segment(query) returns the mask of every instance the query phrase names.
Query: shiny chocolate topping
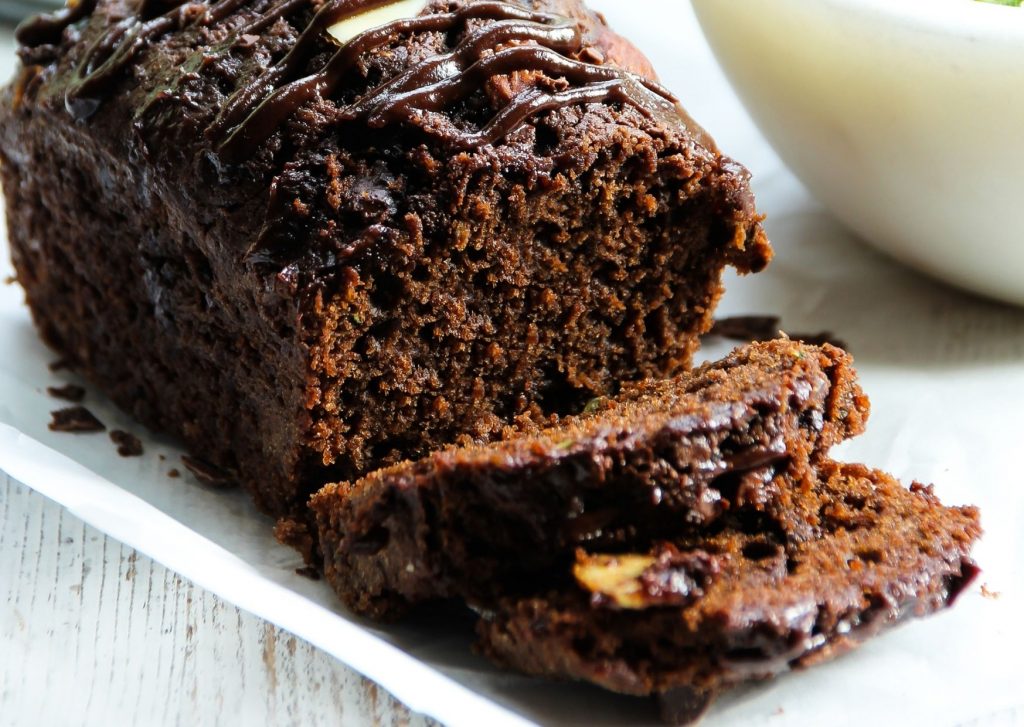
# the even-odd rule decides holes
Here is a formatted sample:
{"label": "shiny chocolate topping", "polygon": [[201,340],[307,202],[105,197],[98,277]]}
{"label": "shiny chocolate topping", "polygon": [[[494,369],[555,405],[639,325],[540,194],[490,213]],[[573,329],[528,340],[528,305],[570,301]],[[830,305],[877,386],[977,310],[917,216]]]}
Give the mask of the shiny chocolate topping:
{"label": "shiny chocolate topping", "polygon": [[[287,57],[235,92],[208,132],[218,144],[218,154],[226,161],[238,161],[273,134],[283,121],[311,99],[331,96],[345,75],[364,53],[380,48],[401,34],[463,31],[461,40],[450,52],[421,61],[398,76],[370,90],[350,104],[338,108],[333,120],[340,123],[360,120],[375,129],[394,123],[412,123],[456,148],[467,149],[495,142],[519,127],[525,120],[542,112],[566,106],[611,100],[632,105],[651,117],[666,116],[678,121],[675,98],[657,83],[621,69],[582,62],[575,56],[586,48],[581,29],[574,21],[548,14],[532,12],[506,2],[490,1],[471,3],[450,11],[397,20],[361,33],[340,47],[319,72],[300,78],[292,78],[315,50],[316,39],[335,23],[383,4],[380,0],[331,0],[319,11]],[[547,91],[532,87],[521,91],[477,132],[456,127],[442,111],[482,87],[489,78],[518,71],[539,71],[552,78],[564,78],[570,86],[562,91]],[[495,21],[466,32],[469,20]]]}
{"label": "shiny chocolate topping", "polygon": [[[341,44],[319,71],[302,76],[314,56],[321,51],[330,26],[386,4],[391,0],[326,0],[299,36],[293,47],[282,59],[236,89],[205,133],[223,162],[238,162],[248,157],[302,106],[318,98],[330,98],[362,55],[384,47],[402,35],[441,31],[461,38],[449,52],[420,61],[399,75],[367,91],[347,105],[338,105],[330,121],[337,124],[361,122],[374,129],[393,124],[411,124],[456,149],[468,149],[496,142],[542,112],[580,104],[610,101],[632,106],[648,116],[670,124],[681,121],[675,97],[658,83],[620,68],[582,61],[588,43],[578,22],[498,0],[470,2],[450,10],[396,20],[365,31]],[[210,25],[224,20],[250,0],[223,0],[210,4],[180,0],[142,0],[134,14],[115,22],[94,40],[78,63],[65,95],[66,108],[77,120],[90,117],[128,65],[148,45],[166,34],[193,26]],[[445,111],[483,87],[489,79],[519,72],[538,72],[557,82],[556,88],[526,85],[476,131],[456,124]],[[59,12],[29,19],[16,32],[19,42],[27,46],[58,43],[65,29],[94,12],[98,0],[81,0]],[[234,40],[262,31],[277,19],[311,6],[312,0],[283,0],[231,35]],[[233,41],[221,46],[226,53]],[[470,21],[491,21],[472,26]]]}
{"label": "shiny chocolate topping", "polygon": [[[191,25],[210,25],[221,21],[245,4],[246,0],[221,0],[211,5],[174,0],[141,0],[135,13],[114,23],[92,42],[75,69],[73,77],[65,93],[65,107],[76,120],[87,119],[95,113],[105,95],[140,51],[167,33],[178,31]],[[96,8],[98,0],[71,0],[75,3],[54,14],[33,16],[16,28],[17,41],[27,47],[58,43],[67,27],[91,14]]]}
{"label": "shiny chocolate topping", "polygon": [[15,33],[16,40],[21,46],[34,47],[58,43],[67,28],[91,14],[96,5],[96,0],[78,0],[68,3],[68,6],[52,14],[41,14],[30,17],[17,26]]}

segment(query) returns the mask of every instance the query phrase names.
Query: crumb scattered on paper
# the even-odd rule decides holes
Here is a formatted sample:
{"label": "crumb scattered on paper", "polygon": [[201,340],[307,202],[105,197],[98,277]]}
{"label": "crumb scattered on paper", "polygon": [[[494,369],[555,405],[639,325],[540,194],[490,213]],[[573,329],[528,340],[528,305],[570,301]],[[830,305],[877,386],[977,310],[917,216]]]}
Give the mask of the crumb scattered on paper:
{"label": "crumb scattered on paper", "polygon": [[996,600],[1000,598],[1002,592],[991,590],[987,584],[981,584],[980,590],[982,597],[992,600]]}
{"label": "crumb scattered on paper", "polygon": [[129,432],[121,430],[114,430],[109,433],[111,439],[117,447],[118,454],[123,457],[128,457],[141,456],[143,453],[143,447],[141,441],[134,435]]}
{"label": "crumb scattered on paper", "polygon": [[85,399],[86,389],[81,386],[73,384],[67,384],[62,386],[50,386],[46,388],[47,394],[54,398],[62,399],[73,402],[80,402]]}
{"label": "crumb scattered on paper", "polygon": [[56,410],[51,412],[52,421],[48,425],[50,430],[60,432],[76,432],[80,433],[105,431],[106,427],[93,413],[83,406],[75,406]]}

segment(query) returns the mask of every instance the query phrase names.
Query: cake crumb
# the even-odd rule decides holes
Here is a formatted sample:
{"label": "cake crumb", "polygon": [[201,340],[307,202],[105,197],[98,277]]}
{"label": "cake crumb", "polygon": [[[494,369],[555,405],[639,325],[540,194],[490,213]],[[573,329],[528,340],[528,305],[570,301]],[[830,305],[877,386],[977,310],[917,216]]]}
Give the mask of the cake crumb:
{"label": "cake crumb", "polygon": [[110,432],[110,438],[117,447],[118,454],[123,457],[133,457],[142,455],[144,450],[141,441],[134,435],[126,431],[120,430],[114,430]]}
{"label": "cake crumb", "polygon": [[307,565],[314,563],[315,551],[314,539],[308,524],[291,517],[285,517],[279,519],[275,524],[274,533],[275,539],[280,543],[294,549],[300,554]]}
{"label": "cake crumb", "polygon": [[299,575],[315,581],[320,581],[320,573],[314,566],[304,566],[299,568],[295,569],[295,573]]}
{"label": "cake crumb", "polygon": [[3,281],[5,285],[14,285],[17,281],[17,277],[13,274],[5,277]]}
{"label": "cake crumb", "polygon": [[66,358],[61,358],[48,364],[48,369],[52,372],[63,370],[68,370],[73,368],[72,362]]}
{"label": "cake crumb", "polygon": [[179,478],[180,476],[180,472],[177,468],[172,468],[172,469],[168,471],[167,476],[171,478]]}
{"label": "cake crumb", "polygon": [[166,460],[166,456],[163,454],[162,453],[158,454],[159,461],[164,461]]}
{"label": "cake crumb", "polygon": [[981,585],[980,590],[982,597],[991,600],[998,600],[1001,596],[1001,592],[992,590],[989,588],[987,583]]}
{"label": "cake crumb", "polygon": [[51,412],[52,421],[47,425],[51,431],[84,433],[106,431],[105,425],[86,408],[82,406],[74,406],[56,410]]}
{"label": "cake crumb", "polygon": [[84,400],[86,393],[86,389],[81,386],[73,384],[67,384],[59,387],[53,386],[46,387],[47,394],[52,397],[78,403]]}
{"label": "cake crumb", "polygon": [[213,488],[224,489],[235,487],[237,484],[230,474],[218,467],[201,459],[187,455],[182,455],[181,459],[187,468],[201,483]]}

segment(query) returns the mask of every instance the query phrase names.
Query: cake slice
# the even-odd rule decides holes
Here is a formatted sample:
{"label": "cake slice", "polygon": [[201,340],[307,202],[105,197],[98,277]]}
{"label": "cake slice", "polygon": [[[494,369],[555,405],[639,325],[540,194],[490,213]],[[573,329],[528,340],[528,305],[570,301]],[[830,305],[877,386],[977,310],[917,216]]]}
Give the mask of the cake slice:
{"label": "cake slice", "polygon": [[813,464],[834,444],[863,430],[869,404],[857,384],[850,357],[839,349],[779,340],[739,348],[726,358],[679,377],[631,387],[618,398],[594,400],[582,416],[567,418],[556,426],[484,446],[453,448],[382,470],[354,482],[327,486],[312,499],[326,578],[353,610],[378,617],[398,615],[409,604],[432,598],[483,597],[523,579],[531,583],[548,570],[570,563],[575,547],[620,548],[711,525],[721,514],[745,505],[770,514],[787,503],[793,490],[811,482]]}
{"label": "cake slice", "polygon": [[808,512],[815,513],[813,538],[790,540],[786,517],[766,520],[742,509],[723,517],[717,528],[628,553],[596,554],[580,551],[571,572],[559,586],[480,605],[480,649],[501,665],[530,674],[590,682],[624,694],[661,696],[667,717],[680,722],[696,718],[718,693],[745,681],[766,679],[788,669],[810,666],[843,653],[884,628],[948,607],[978,572],[968,553],[981,531],[975,507],[945,508],[926,486],[906,488],[886,474],[855,465],[825,464],[818,469],[818,483],[796,498],[802,506],[791,511],[788,520],[803,521]]}
{"label": "cake slice", "polygon": [[488,441],[517,418],[573,413],[594,397],[615,393],[620,382],[673,374],[686,368],[722,291],[722,270],[760,271],[771,257],[743,168],[725,156],[655,79],[647,59],[578,0],[380,0],[166,1],[79,0],[57,14],[29,20],[17,30],[21,68],[0,97],[0,165],[14,266],[41,335],[99,389],[148,426],[177,435],[199,459],[242,481],[270,514],[293,515],[317,488],[463,440]]}

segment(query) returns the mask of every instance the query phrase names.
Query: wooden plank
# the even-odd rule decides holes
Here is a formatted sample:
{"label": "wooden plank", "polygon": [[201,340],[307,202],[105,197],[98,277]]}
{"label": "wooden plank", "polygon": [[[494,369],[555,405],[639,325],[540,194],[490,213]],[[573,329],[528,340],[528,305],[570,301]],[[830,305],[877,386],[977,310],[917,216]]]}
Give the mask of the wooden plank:
{"label": "wooden plank", "polygon": [[431,722],[410,712],[383,690],[311,645],[197,587],[144,556],[89,527],[57,505],[0,472],[0,724],[169,725],[222,724],[290,725],[427,725]]}

